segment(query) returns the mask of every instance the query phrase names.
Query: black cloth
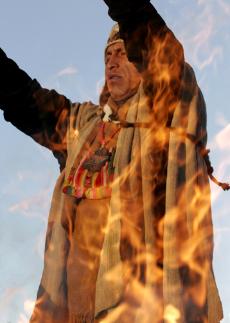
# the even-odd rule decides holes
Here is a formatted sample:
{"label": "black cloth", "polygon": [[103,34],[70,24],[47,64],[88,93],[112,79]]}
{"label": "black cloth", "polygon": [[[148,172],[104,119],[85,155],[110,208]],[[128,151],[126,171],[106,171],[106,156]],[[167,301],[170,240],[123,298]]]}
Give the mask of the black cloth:
{"label": "black cloth", "polygon": [[66,158],[66,144],[65,139],[70,109],[70,101],[64,96],[59,94],[55,91],[42,88],[35,78],[33,81],[12,59],[8,58],[2,49],[0,49],[0,107],[3,111],[5,120],[10,122],[21,131],[30,136],[37,142],[51,150],[56,158],[57,158],[61,169],[64,169]]}

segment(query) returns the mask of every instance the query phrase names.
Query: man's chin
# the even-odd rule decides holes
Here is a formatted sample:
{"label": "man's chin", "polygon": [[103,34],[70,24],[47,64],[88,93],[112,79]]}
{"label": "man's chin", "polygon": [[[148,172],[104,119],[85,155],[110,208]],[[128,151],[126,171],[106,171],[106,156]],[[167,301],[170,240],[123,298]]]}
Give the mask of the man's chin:
{"label": "man's chin", "polygon": [[116,102],[128,100],[131,97],[137,93],[139,86],[138,84],[138,86],[132,89],[128,89],[127,91],[121,91],[120,89],[116,89],[116,91],[114,88],[110,90],[109,91],[111,98]]}
{"label": "man's chin", "polygon": [[125,99],[126,96],[128,96],[128,90],[127,92],[123,91],[122,91],[118,88],[114,87],[110,87],[112,88],[109,88],[109,90],[111,97],[114,101],[119,101]]}

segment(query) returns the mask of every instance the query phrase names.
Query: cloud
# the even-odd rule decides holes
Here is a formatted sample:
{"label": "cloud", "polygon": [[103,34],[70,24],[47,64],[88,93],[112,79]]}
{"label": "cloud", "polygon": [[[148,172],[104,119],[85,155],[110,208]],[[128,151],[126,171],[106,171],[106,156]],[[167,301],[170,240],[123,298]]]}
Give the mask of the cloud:
{"label": "cloud", "polygon": [[[181,18],[182,23],[186,27],[179,30],[178,34],[182,40],[182,42],[185,46],[186,50],[186,54],[189,62],[201,71],[210,65],[216,68],[217,64],[223,59],[223,55],[225,51],[225,38],[228,37],[229,33],[227,28],[229,25],[230,5],[223,0],[209,1],[211,0],[197,0],[195,6],[186,4],[183,10],[184,14]],[[194,24],[190,22],[194,20]]]}
{"label": "cloud", "polygon": [[194,48],[193,53],[193,58],[195,63],[198,67],[201,70],[210,65],[217,59],[222,56],[222,48],[219,46],[213,46],[212,42],[215,31],[216,21],[213,12],[212,8],[204,1],[200,1],[199,5],[204,7],[199,17],[199,29],[196,34],[191,40],[191,44]]}
{"label": "cloud", "polygon": [[221,150],[226,150],[230,152],[230,139],[229,141],[230,135],[230,124],[229,124],[216,135],[215,140],[217,147]]}
{"label": "cloud", "polygon": [[7,308],[11,303],[13,299],[17,294],[19,291],[19,289],[15,288],[8,288],[4,290],[2,294],[1,292],[0,303],[0,312],[2,312],[4,308]]}
{"label": "cloud", "polygon": [[[220,181],[229,183],[230,160],[230,123],[224,121],[226,121],[227,120],[222,120],[223,116],[220,116],[220,121],[223,125],[224,126],[217,134],[209,144],[209,147],[213,153],[214,154],[211,154],[211,162],[212,160],[212,155],[217,157],[216,159],[215,157],[215,163],[213,164],[214,168],[214,173],[213,175]],[[223,192],[217,185],[212,182],[211,181],[212,199],[213,202],[217,202],[219,197]]]}
{"label": "cloud", "polygon": [[48,189],[44,189],[35,195],[23,200],[18,203],[14,204],[9,207],[8,211],[13,214],[19,212],[25,216],[32,217],[43,217],[42,214],[46,214],[48,212],[44,212],[44,210],[48,210],[50,202],[50,188]]}
{"label": "cloud", "polygon": [[58,77],[65,76],[73,75],[77,74],[78,71],[76,67],[72,66],[68,66],[70,67],[67,67],[59,71],[57,74]]}
{"label": "cloud", "polygon": [[218,0],[219,5],[221,6],[225,13],[225,14],[230,16],[230,5],[228,4],[223,0]]}
{"label": "cloud", "polygon": [[221,113],[217,113],[216,118],[216,124],[221,127],[222,127],[222,128],[227,126],[228,124],[228,119],[227,121],[226,116]]}
{"label": "cloud", "polygon": [[19,319],[17,323],[28,323],[28,320],[29,318],[23,314],[20,314]]}

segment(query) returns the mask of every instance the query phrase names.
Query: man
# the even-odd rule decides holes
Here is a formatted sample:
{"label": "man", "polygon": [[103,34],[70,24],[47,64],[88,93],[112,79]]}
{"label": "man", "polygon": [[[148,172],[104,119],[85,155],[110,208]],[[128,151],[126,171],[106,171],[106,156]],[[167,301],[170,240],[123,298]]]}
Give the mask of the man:
{"label": "man", "polygon": [[73,104],[63,96],[42,88],[37,81],[33,80],[1,51],[0,56],[0,102],[5,118],[36,141],[52,150],[60,165],[61,171],[54,192],[49,219],[46,244],[44,269],[37,302],[30,322],[68,323],[101,321],[114,322],[160,322],[165,321],[218,323],[222,317],[221,306],[212,270],[212,229],[207,168],[205,162],[206,125],[205,104],[192,70],[184,61],[182,47],[148,0],[106,0],[110,16],[118,23],[112,31],[105,50],[105,85],[100,98],[100,105],[95,105],[90,102]]}

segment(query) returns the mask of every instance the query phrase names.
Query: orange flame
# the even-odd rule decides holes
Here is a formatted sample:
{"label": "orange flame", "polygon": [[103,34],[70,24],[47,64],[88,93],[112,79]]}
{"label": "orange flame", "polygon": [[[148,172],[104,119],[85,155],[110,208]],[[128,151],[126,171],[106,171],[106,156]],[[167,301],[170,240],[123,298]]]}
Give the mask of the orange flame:
{"label": "orange flame", "polygon": [[[206,322],[214,315],[209,303],[211,298],[216,297],[214,304],[219,304],[212,271],[212,225],[210,215],[210,192],[204,163],[195,142],[189,141],[187,134],[195,135],[197,141],[205,140],[205,128],[196,133],[199,122],[198,110],[203,108],[201,96],[192,71],[184,62],[183,49],[172,33],[168,31],[160,34],[151,41],[148,57],[148,68],[143,74],[145,92],[148,96],[148,129],[139,129],[138,135],[134,132],[133,136],[140,144],[130,148],[130,161],[125,164],[118,161],[117,176],[112,185],[113,194],[111,199],[78,201],[72,196],[60,197],[63,212],[58,209],[49,224],[46,248],[47,266],[51,265],[55,269],[47,280],[45,268],[42,282],[49,290],[43,290],[37,301],[32,322],[36,322],[36,317],[44,317],[47,322],[66,322],[93,321],[96,306],[101,309],[98,317],[95,321],[108,323],[123,322],[161,323],[163,320],[170,323],[191,322]],[[67,142],[63,133],[68,111],[64,110],[59,116],[55,138],[49,138],[51,150],[64,151]],[[109,297],[113,298],[113,303],[109,309],[103,307],[96,298],[98,292],[105,303]],[[172,134],[169,127],[174,121],[175,114],[179,120],[177,124],[177,133]],[[55,286],[55,277],[62,278],[65,282]],[[196,157],[201,165],[191,168]],[[40,138],[40,133],[35,139],[40,142],[48,139]],[[146,96],[142,96],[143,101],[140,105],[146,105]],[[104,283],[110,290],[101,289]],[[118,211],[112,214],[111,208]],[[81,134],[74,132],[73,137]],[[44,303],[49,304],[46,310]],[[126,158],[122,154],[121,161]],[[56,246],[55,241],[62,245]],[[98,283],[100,277],[102,286]]]}

